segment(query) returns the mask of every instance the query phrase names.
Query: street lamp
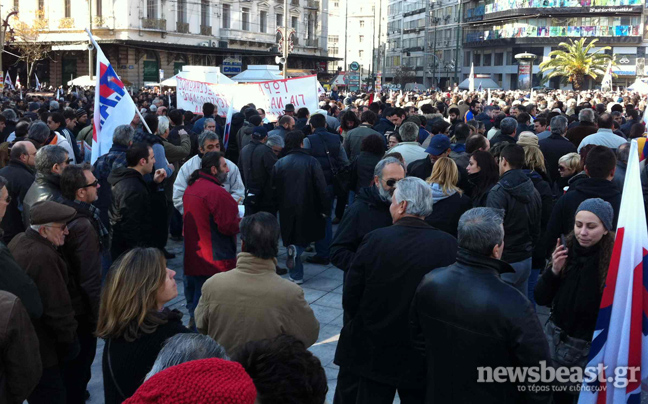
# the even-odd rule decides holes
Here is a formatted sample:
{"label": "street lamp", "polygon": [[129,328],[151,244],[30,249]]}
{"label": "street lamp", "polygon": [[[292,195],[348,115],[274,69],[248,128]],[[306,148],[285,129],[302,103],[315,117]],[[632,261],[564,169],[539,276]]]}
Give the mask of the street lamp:
{"label": "street lamp", "polygon": [[[7,30],[9,27],[9,19],[13,16],[18,14],[18,11],[14,11],[9,13],[3,21],[0,31],[0,72],[2,72],[2,58],[4,50],[4,47]],[[10,38],[9,41],[13,41],[15,40],[13,28],[9,29]]]}

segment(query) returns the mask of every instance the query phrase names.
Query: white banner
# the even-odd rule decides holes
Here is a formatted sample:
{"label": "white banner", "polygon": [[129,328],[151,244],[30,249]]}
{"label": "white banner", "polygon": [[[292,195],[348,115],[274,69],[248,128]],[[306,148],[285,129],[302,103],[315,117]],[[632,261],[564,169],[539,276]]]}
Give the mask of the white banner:
{"label": "white banner", "polygon": [[256,83],[222,84],[206,83],[177,76],[177,108],[191,111],[196,114],[202,114],[202,107],[204,103],[209,102],[217,106],[219,115],[225,117],[234,93],[236,91],[236,100],[234,104],[234,110],[240,110],[246,104],[252,103],[258,108],[263,108],[269,121],[276,121],[283,113],[286,104],[293,104],[296,110],[303,107],[308,108],[311,114],[318,109],[318,83],[315,75],[305,77],[270,81]]}

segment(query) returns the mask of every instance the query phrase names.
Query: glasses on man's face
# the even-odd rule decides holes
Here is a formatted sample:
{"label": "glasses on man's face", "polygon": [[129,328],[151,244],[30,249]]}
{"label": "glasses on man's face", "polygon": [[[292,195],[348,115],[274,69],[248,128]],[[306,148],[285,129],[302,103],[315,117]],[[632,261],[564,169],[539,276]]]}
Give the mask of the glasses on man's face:
{"label": "glasses on man's face", "polygon": [[386,185],[390,187],[394,187],[397,182],[401,180],[399,179],[389,179],[385,181]]}
{"label": "glasses on man's face", "polygon": [[95,181],[89,184],[87,184],[81,187],[82,188],[93,187],[97,187],[99,183],[98,179],[97,181],[96,179]]}
{"label": "glasses on man's face", "polygon": [[71,164],[72,160],[73,159],[69,158],[64,162],[68,165]]}
{"label": "glasses on man's face", "polygon": [[67,229],[67,225],[65,224],[61,225],[63,226],[46,225],[44,226],[47,227],[54,228],[58,229],[62,231],[65,231]]}
{"label": "glasses on man's face", "polygon": [[558,166],[558,171],[561,172],[566,171],[566,167],[562,166]]}

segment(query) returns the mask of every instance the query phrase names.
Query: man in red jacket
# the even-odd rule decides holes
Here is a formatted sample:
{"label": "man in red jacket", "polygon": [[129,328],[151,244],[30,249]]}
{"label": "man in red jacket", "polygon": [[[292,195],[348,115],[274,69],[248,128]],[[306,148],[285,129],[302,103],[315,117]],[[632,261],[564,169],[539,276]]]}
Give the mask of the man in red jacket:
{"label": "man in red jacket", "polygon": [[185,294],[187,301],[187,308],[190,314],[190,328],[195,329],[194,310],[200,298],[203,283],[214,274],[231,270],[236,266],[236,235],[239,231],[239,218],[238,204],[222,186],[229,171],[224,155],[219,152],[208,152],[202,159],[200,169],[191,174],[188,181],[188,186],[183,197],[184,215],[184,235],[185,241],[184,272]]}

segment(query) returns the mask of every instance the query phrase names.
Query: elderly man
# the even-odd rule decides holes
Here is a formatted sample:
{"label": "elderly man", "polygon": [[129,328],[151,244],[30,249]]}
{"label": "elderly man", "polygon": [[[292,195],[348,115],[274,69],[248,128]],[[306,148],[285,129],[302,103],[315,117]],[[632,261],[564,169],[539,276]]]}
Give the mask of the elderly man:
{"label": "elderly man", "polygon": [[374,230],[392,225],[392,218],[389,210],[395,185],[399,181],[405,177],[405,165],[394,157],[388,157],[378,162],[374,170],[374,181],[370,187],[362,188],[357,195],[353,204],[349,207],[340,224],[331,245],[331,261],[337,267],[347,272],[364,237]]}
{"label": "elderly man", "polygon": [[[217,113],[217,107],[213,104],[208,102],[203,104],[202,111],[203,109],[203,117],[197,120],[194,124],[193,128],[193,132],[197,133],[201,133],[204,129],[204,125],[205,120],[210,118],[213,119]],[[213,129],[209,129],[219,134],[222,129],[214,127]]]}
{"label": "elderly man", "polygon": [[30,225],[30,210],[33,205],[38,202],[48,200],[58,201],[62,198],[60,190],[60,176],[63,170],[69,164],[68,151],[60,146],[47,145],[38,150],[35,159],[36,174],[34,182],[24,196],[22,214],[24,227],[26,228]]}
{"label": "elderly man", "polygon": [[565,137],[567,129],[568,121],[566,117],[559,115],[552,118],[550,123],[551,133],[549,137],[539,141],[539,146],[545,158],[547,172],[553,183],[560,178],[560,174],[558,170],[560,157],[572,152],[576,152],[576,147]]}
{"label": "elderly man", "polygon": [[[173,186],[173,203],[177,210],[182,214],[184,213],[183,202],[184,193],[187,187],[189,176],[198,169],[200,169],[202,157],[208,152],[221,151],[220,137],[215,133],[211,131],[205,131],[201,133],[199,140],[199,154],[193,157],[181,166]],[[239,169],[234,163],[229,160],[225,159],[229,170],[227,177],[222,185],[227,192],[231,195],[238,204],[242,204],[245,190]]]}
{"label": "elderly man", "polygon": [[[343,299],[343,308],[347,321],[341,332],[335,357],[335,363],[340,366],[335,402],[344,403],[373,404],[392,403],[397,389],[402,402],[422,402],[425,392],[425,359],[415,349],[410,340],[408,325],[408,315],[412,299],[422,278],[432,270],[452,264],[456,258],[457,242],[453,237],[427,224],[423,219],[433,213],[432,191],[429,185],[419,178],[405,178],[395,184],[390,210],[394,225],[373,231],[364,238],[346,275]],[[424,253],[434,246],[435,254]]]}
{"label": "elderly man", "polygon": [[551,403],[551,390],[534,389],[531,383],[508,380],[504,383],[480,382],[479,367],[539,367],[541,361],[550,362],[549,350],[543,330],[530,302],[502,279],[500,275],[513,272],[512,267],[500,259],[505,248],[502,212],[489,208],[474,208],[463,214],[458,225],[458,250],[455,263],[425,276],[417,290],[412,303],[411,322],[415,346],[427,361],[427,379],[421,384],[427,386],[425,403],[456,403],[473,402],[477,396],[480,403]]}
{"label": "elderly man", "polygon": [[75,358],[79,351],[79,344],[76,338],[77,323],[74,317],[74,311],[66,283],[68,276],[67,265],[57,249],[63,245],[68,234],[67,223],[76,215],[76,211],[70,207],[49,200],[37,203],[30,208],[31,224],[27,231],[16,236],[8,246],[19,266],[23,268],[37,286],[43,306],[43,313],[40,319],[32,320],[39,340],[43,372],[39,383],[28,398],[29,403],[66,403],[66,391],[61,368],[69,361]]}
{"label": "elderly man", "polygon": [[229,356],[233,355],[248,342],[268,338],[274,338],[281,334],[291,335],[308,347],[317,341],[319,330],[319,324],[311,308],[305,299],[303,290],[297,285],[277,275],[275,269],[280,229],[276,217],[266,212],[260,212],[243,219],[240,224],[241,250],[237,258],[236,267],[230,271],[215,274],[204,283],[201,297],[195,312],[197,328],[202,333],[210,336],[225,348]]}
{"label": "elderly man", "polygon": [[272,149],[274,154],[279,157],[280,157],[281,153],[285,146],[285,142],[284,138],[283,138],[278,135],[274,135],[272,136],[268,136],[267,140],[266,145]]}
{"label": "elderly man", "polygon": [[595,113],[593,109],[589,108],[585,108],[580,111],[578,117],[579,118],[578,125],[569,129],[565,135],[566,138],[574,144],[574,146],[578,147],[582,140],[586,137],[592,134],[597,132],[598,128],[595,122]]}
{"label": "elderly man", "polygon": [[516,132],[518,124],[517,120],[515,118],[507,117],[502,120],[500,124],[500,134],[493,137],[490,141],[492,147],[499,142],[516,143]]}
{"label": "elderly man", "polygon": [[68,289],[78,325],[77,336],[80,343],[80,355],[65,366],[63,374],[66,386],[68,402],[80,403],[85,401],[85,391],[91,376],[91,366],[95,357],[97,340],[94,334],[97,324],[101,286],[102,264],[101,259],[103,251],[107,250],[109,242],[108,232],[101,222],[98,209],[91,204],[97,200],[99,183],[92,173],[92,166],[87,164],[66,167],[61,176],[61,189],[65,204],[76,210],[76,215],[67,225],[69,233],[65,243],[61,249],[68,265]]}
{"label": "elderly man", "polygon": [[399,131],[402,141],[396,146],[390,149],[390,153],[400,153],[404,160],[406,166],[413,162],[427,157],[425,150],[417,141],[419,130],[419,126],[413,122],[405,122],[400,126]]}
{"label": "elderly man", "polygon": [[287,133],[295,129],[295,121],[293,117],[286,115],[279,120],[277,128],[268,132],[268,136],[272,136],[276,135],[281,137],[284,141]]}
{"label": "elderly man", "polygon": [[24,226],[21,215],[21,211],[23,208],[23,201],[35,178],[33,171],[35,164],[35,158],[37,151],[33,143],[26,141],[19,141],[12,146],[10,153],[10,161],[8,165],[0,170],[0,176],[4,177],[7,181],[6,189],[7,188],[10,202],[7,208],[7,214],[5,214],[0,225],[4,232],[2,238],[5,243],[9,243],[13,237],[24,230]]}
{"label": "elderly man", "polygon": [[611,114],[605,113],[600,116],[598,122],[598,131],[584,138],[578,146],[578,153],[585,146],[590,144],[607,147],[615,151],[618,147],[627,142],[625,139],[613,133],[613,118]]}

